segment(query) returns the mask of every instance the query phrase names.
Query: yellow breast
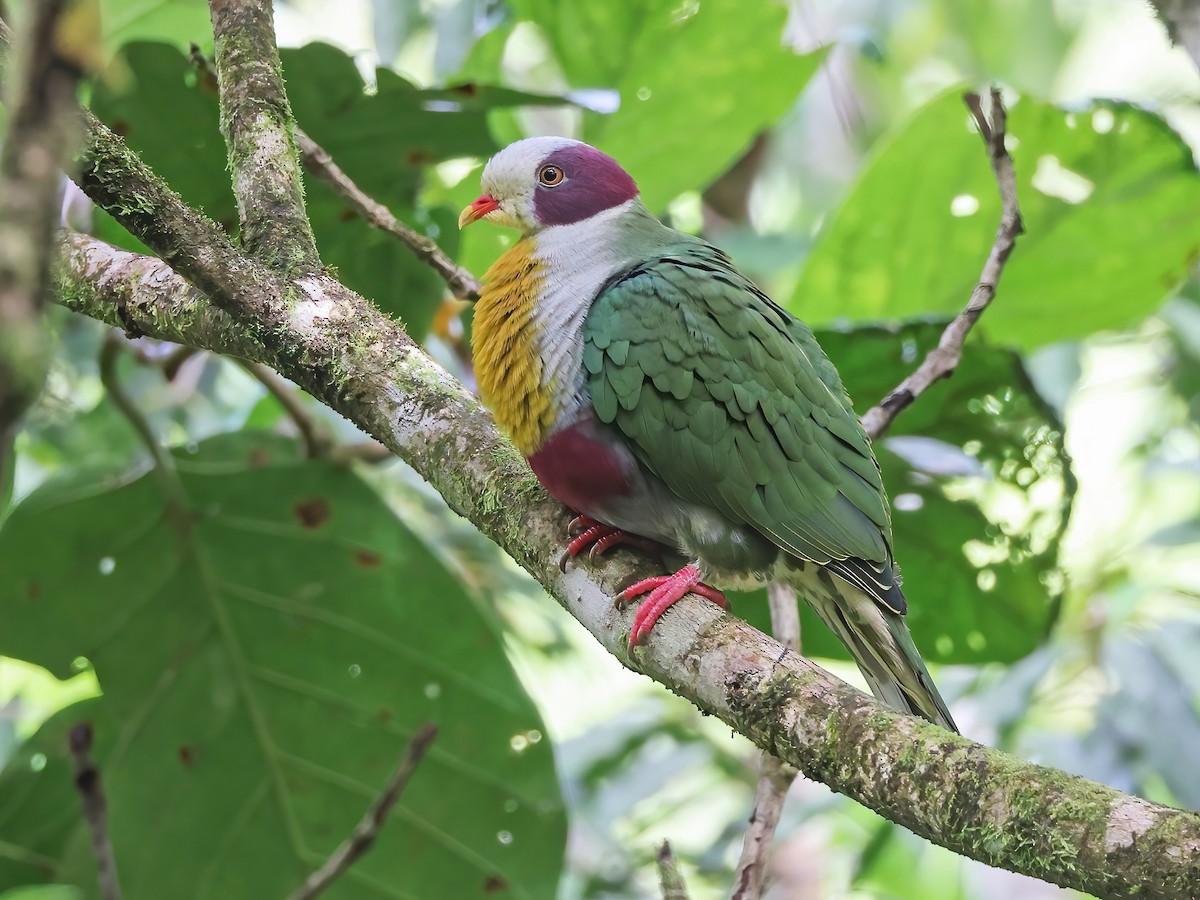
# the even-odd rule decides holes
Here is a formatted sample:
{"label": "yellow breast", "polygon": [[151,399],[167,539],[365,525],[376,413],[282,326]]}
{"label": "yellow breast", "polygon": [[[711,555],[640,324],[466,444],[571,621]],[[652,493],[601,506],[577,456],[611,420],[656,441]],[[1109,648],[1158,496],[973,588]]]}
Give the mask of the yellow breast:
{"label": "yellow breast", "polygon": [[533,242],[525,238],[499,257],[486,273],[473,321],[472,341],[475,371],[482,400],[492,411],[499,426],[507,432],[519,451],[528,457],[541,446],[553,422],[555,413],[550,386],[544,384],[539,341],[533,312],[543,284],[540,264],[533,254]]}

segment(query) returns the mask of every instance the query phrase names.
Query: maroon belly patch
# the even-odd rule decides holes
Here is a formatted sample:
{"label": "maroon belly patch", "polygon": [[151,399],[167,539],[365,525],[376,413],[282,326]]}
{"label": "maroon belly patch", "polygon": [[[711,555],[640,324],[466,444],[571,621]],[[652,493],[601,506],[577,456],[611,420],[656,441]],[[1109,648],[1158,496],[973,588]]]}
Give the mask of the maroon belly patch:
{"label": "maroon belly patch", "polygon": [[551,495],[568,507],[580,513],[588,513],[615,496],[626,496],[630,493],[636,473],[636,462],[629,451],[617,443],[598,433],[594,420],[588,418],[558,432],[548,439],[541,449],[527,459],[538,479]]}

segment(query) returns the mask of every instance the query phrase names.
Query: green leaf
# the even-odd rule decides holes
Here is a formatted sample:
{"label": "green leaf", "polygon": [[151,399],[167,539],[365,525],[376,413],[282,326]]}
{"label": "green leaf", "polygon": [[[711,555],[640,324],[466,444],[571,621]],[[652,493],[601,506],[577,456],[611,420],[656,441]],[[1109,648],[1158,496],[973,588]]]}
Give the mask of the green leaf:
{"label": "green leaf", "polygon": [[[1026,232],[1019,240],[1000,284],[998,297],[978,326],[998,340],[1028,347],[1130,325],[1152,313],[1185,276],[1189,264],[1200,252],[1200,180],[1189,147],[1157,116],[1128,104],[1104,103],[1073,113],[1023,97],[1010,111],[1009,132]],[[884,141],[810,256],[788,306],[812,325],[836,319],[887,320],[961,309],[967,301],[993,239],[1000,211],[996,187],[980,138],[967,127],[968,115],[957,92],[927,103],[894,138]]]}
{"label": "green leaf", "polygon": [[101,21],[105,46],[114,50],[130,42],[152,40],[169,42],[186,51],[192,42],[202,46],[212,46],[212,30],[207,4],[201,0],[100,0]]}
{"label": "green leaf", "polygon": [[83,900],[84,895],[78,887],[63,885],[36,885],[17,888],[0,893],[0,900]]}
{"label": "green leaf", "polygon": [[[893,504],[894,551],[904,573],[904,589],[910,604],[908,621],[921,652],[931,663],[1009,662],[1028,654],[1045,639],[1057,613],[1063,578],[1056,567],[1058,539],[1067,518],[1074,484],[1063,449],[1062,426],[1032,387],[1018,354],[976,341],[970,345],[953,377],[935,384],[900,415],[876,450]],[[897,330],[872,327],[816,334],[838,369],[861,414],[903,379],[938,341],[945,322],[916,322]],[[844,658],[848,655],[825,626],[804,607],[804,652],[817,656]],[[769,628],[765,599],[760,593],[734,609],[760,627]]]}
{"label": "green leaf", "polygon": [[[777,121],[793,104],[825,57],[823,51],[800,57],[781,41],[787,10],[771,2],[745,3],[734,0],[706,0],[702,3],[665,4],[654,2],[644,4],[644,13],[626,25],[633,30],[622,46],[629,57],[611,76],[620,93],[620,109],[610,116],[591,116],[586,121],[585,138],[621,162],[637,180],[645,203],[652,211],[661,212],[670,200],[686,190],[702,190],[737,161],[758,134]],[[608,9],[621,4],[563,4],[563,10],[579,5]],[[601,58],[621,59],[619,51]]]}
{"label": "green leaf", "polygon": [[754,138],[791,107],[825,56],[823,52],[800,57],[782,43],[786,8],[773,2],[743,3],[736,0],[637,0],[621,3],[597,3],[586,0],[520,0],[513,5],[521,18],[534,22],[547,38],[570,84],[576,88],[616,87],[621,105],[613,115],[587,114],[583,137],[617,159],[634,176],[650,209],[659,212],[682,191],[703,189],[737,160]]}
{"label": "green leaf", "polygon": [[[552,896],[561,866],[565,828],[552,756],[539,715],[510,668],[502,644],[459,583],[353,472],[330,463],[297,460],[291,443],[241,433],[206,442],[178,462],[188,510],[171,511],[153,474],[120,488],[57,504],[18,506],[0,532],[0,595],[7,606],[0,653],[33,661],[62,677],[84,656],[93,663],[104,695],[95,722],[114,845],[128,898],[284,897],[343,840],[385,783],[417,725],[432,720],[441,732],[373,848],[330,893],[329,897],[478,897],[506,887],[512,897]],[[25,798],[0,809],[0,843],[55,860],[54,871],[41,875],[89,885],[89,852],[77,818],[67,836],[51,809],[42,792],[62,792],[62,767],[14,764],[0,776],[0,796]],[[36,842],[43,832],[58,836],[57,847]],[[42,745],[47,762],[59,745]]]}

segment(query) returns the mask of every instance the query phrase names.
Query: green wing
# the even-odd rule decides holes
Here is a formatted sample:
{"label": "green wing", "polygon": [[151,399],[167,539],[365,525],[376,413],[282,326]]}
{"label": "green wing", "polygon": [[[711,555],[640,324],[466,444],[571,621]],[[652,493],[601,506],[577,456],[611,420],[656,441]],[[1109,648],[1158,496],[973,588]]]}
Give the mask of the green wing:
{"label": "green wing", "polygon": [[876,595],[883,599],[893,588],[890,517],[879,469],[836,371],[806,326],[763,295],[715,248],[697,241],[682,244],[617,277],[597,296],[586,320],[584,360],[595,411],[601,421],[614,425],[631,440],[636,457],[683,499],[712,506],[733,520],[751,524],[791,555],[822,564],[843,559],[870,562]]}

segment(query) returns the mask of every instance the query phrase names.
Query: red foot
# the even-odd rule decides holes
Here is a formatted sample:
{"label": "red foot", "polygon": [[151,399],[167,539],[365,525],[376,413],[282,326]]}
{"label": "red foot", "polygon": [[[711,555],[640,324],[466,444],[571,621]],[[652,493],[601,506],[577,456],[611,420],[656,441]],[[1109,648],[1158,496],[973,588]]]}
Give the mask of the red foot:
{"label": "red foot", "polygon": [[644,594],[650,594],[641,603],[635,616],[629,639],[629,648],[633,648],[647,635],[661,616],[670,606],[691,592],[703,597],[723,608],[728,608],[729,604],[723,593],[700,581],[700,573],[696,565],[689,565],[672,575],[650,577],[634,584],[619,593],[616,599],[617,604],[622,606],[632,599]]}
{"label": "red foot", "polygon": [[574,535],[560,561],[560,569],[565,570],[566,562],[576,557],[590,545],[589,558],[594,560],[616,546],[624,544],[638,547],[649,552],[657,552],[657,546],[654,542],[642,537],[599,522],[586,515],[579,515],[568,524],[568,533]]}

